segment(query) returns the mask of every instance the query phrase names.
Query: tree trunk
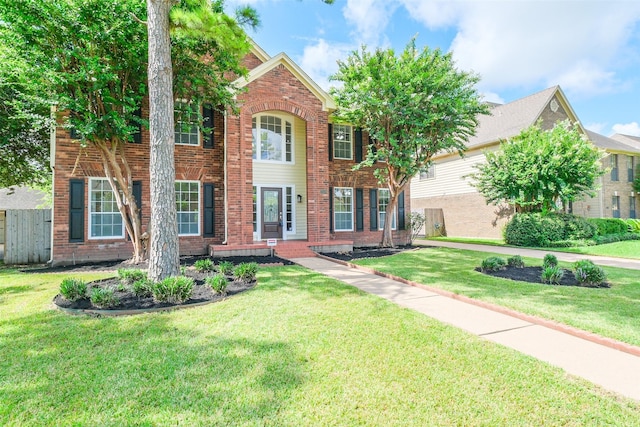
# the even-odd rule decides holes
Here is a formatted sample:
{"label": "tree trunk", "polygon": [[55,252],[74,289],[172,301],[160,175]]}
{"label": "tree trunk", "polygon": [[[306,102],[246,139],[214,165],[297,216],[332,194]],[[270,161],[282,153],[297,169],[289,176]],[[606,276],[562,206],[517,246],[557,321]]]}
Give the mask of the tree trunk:
{"label": "tree trunk", "polygon": [[172,0],[147,0],[148,16],[147,20],[149,47],[148,69],[150,110],[149,117],[150,143],[150,166],[151,220],[150,224],[151,232],[148,277],[154,281],[160,281],[165,278],[180,275],[178,234],[175,195],[174,127],[174,108],[169,17],[169,12],[172,4]]}
{"label": "tree trunk", "polygon": [[[391,248],[395,247],[393,240],[392,224],[393,222],[393,215],[396,211],[398,199],[397,195],[401,192],[395,186],[389,185],[390,197],[389,203],[386,208],[385,222],[383,228],[382,236],[382,240],[379,247],[387,248]],[[396,222],[399,223],[399,218],[396,218]]]}

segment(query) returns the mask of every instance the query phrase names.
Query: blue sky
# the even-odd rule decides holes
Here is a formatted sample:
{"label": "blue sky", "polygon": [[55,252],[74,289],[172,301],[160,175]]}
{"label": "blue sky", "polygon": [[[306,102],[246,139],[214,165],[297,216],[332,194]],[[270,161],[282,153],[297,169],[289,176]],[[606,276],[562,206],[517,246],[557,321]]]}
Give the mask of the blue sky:
{"label": "blue sky", "polygon": [[303,68],[320,86],[327,89],[330,83],[328,77],[337,70],[336,61],[344,58],[364,44],[370,50],[380,47],[401,51],[414,35],[419,47],[427,46],[452,52],[458,68],[478,73],[481,77],[478,89],[488,101],[509,102],[555,85],[560,85],[583,125],[589,129],[608,136],[616,132],[640,136],[640,0],[469,0],[465,1],[399,0],[336,0],[332,6],[316,0],[227,0],[227,7],[246,3],[256,9],[263,24],[249,35],[271,56],[284,52]]}

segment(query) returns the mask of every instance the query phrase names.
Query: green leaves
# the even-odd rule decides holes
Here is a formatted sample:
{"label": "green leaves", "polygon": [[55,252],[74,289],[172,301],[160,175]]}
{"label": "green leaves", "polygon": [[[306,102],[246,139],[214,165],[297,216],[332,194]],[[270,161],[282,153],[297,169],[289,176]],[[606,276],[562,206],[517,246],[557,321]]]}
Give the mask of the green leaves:
{"label": "green leaves", "polygon": [[502,143],[497,151],[485,153],[486,163],[476,165],[477,172],[470,175],[473,184],[489,203],[498,204],[504,202],[514,205],[521,211],[543,211],[548,212],[557,209],[557,204],[573,201],[584,195],[593,195],[597,179],[603,172],[600,165],[601,154],[581,133],[577,125],[572,125],[567,121],[557,123],[552,130],[543,130],[540,123],[523,130],[517,137]]}

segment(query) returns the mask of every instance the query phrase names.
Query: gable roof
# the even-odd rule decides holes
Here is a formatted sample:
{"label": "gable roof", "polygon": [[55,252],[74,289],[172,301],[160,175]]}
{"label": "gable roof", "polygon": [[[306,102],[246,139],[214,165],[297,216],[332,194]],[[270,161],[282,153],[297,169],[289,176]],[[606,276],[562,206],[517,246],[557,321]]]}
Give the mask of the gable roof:
{"label": "gable roof", "polygon": [[640,150],[640,136],[636,136],[621,134],[617,134],[617,133],[609,137],[612,139],[621,142],[634,148]]}
{"label": "gable roof", "polygon": [[4,188],[0,189],[0,210],[23,209],[34,209],[38,208],[46,202],[46,194],[40,190],[36,190],[26,187],[11,187],[9,188]]}
{"label": "gable roof", "polygon": [[517,135],[523,130],[537,122],[544,110],[554,97],[558,100],[571,120],[579,123],[578,119],[560,87],[555,86],[506,104],[496,105],[491,108],[490,114],[480,116],[476,134],[470,138],[467,144],[468,149],[494,144]]}
{"label": "gable roof", "polygon": [[267,60],[267,61],[251,70],[246,78],[242,77],[237,79],[234,83],[240,88],[245,86],[263,76],[270,71],[280,65],[284,66],[288,70],[308,89],[322,102],[323,110],[328,111],[336,110],[336,104],[332,97],[318,85],[293,61],[284,53],[279,54]]}
{"label": "gable roof", "polygon": [[254,40],[249,37],[248,37],[251,47],[250,52],[252,53],[263,63],[267,61],[271,58]]}
{"label": "gable roof", "polygon": [[591,131],[587,130],[587,135],[589,139],[592,143],[598,147],[603,149],[609,152],[618,152],[640,154],[640,147],[636,148],[623,142],[614,139]]}

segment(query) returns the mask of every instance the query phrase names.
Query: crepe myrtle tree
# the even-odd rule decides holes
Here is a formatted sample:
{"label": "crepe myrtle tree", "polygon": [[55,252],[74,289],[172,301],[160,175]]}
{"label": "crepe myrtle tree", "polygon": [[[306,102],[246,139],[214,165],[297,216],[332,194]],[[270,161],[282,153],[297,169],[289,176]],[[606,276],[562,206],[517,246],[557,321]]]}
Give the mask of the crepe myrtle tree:
{"label": "crepe myrtle tree", "polygon": [[[381,185],[386,185],[391,193],[387,212],[393,212],[396,208],[399,194],[405,189],[411,178],[429,166],[434,154],[445,152],[457,152],[462,155],[467,139],[475,133],[479,115],[488,113],[488,107],[481,102],[481,98],[475,86],[479,79],[478,75],[456,69],[451,53],[446,53],[426,47],[419,51],[413,38],[400,54],[396,55],[393,49],[379,49],[369,53],[364,45],[360,51],[355,51],[344,61],[338,61],[339,70],[330,78],[341,83],[339,87],[331,90],[338,107],[334,115],[335,120],[351,124],[368,132],[371,142],[365,159],[354,168],[358,169],[372,165],[378,161],[383,162],[373,173]],[[390,221],[385,220],[380,247],[394,247]]]}
{"label": "crepe myrtle tree", "polygon": [[605,173],[600,163],[604,153],[592,144],[581,131],[578,125],[566,120],[555,124],[552,129],[544,130],[541,121],[525,129],[517,136],[501,143],[499,150],[485,153],[486,162],[476,165],[477,172],[469,175],[471,182],[485,198],[488,204],[499,204],[505,202],[515,207],[517,212],[549,212],[563,208],[570,202],[579,199],[585,195],[594,196],[598,177]]}

